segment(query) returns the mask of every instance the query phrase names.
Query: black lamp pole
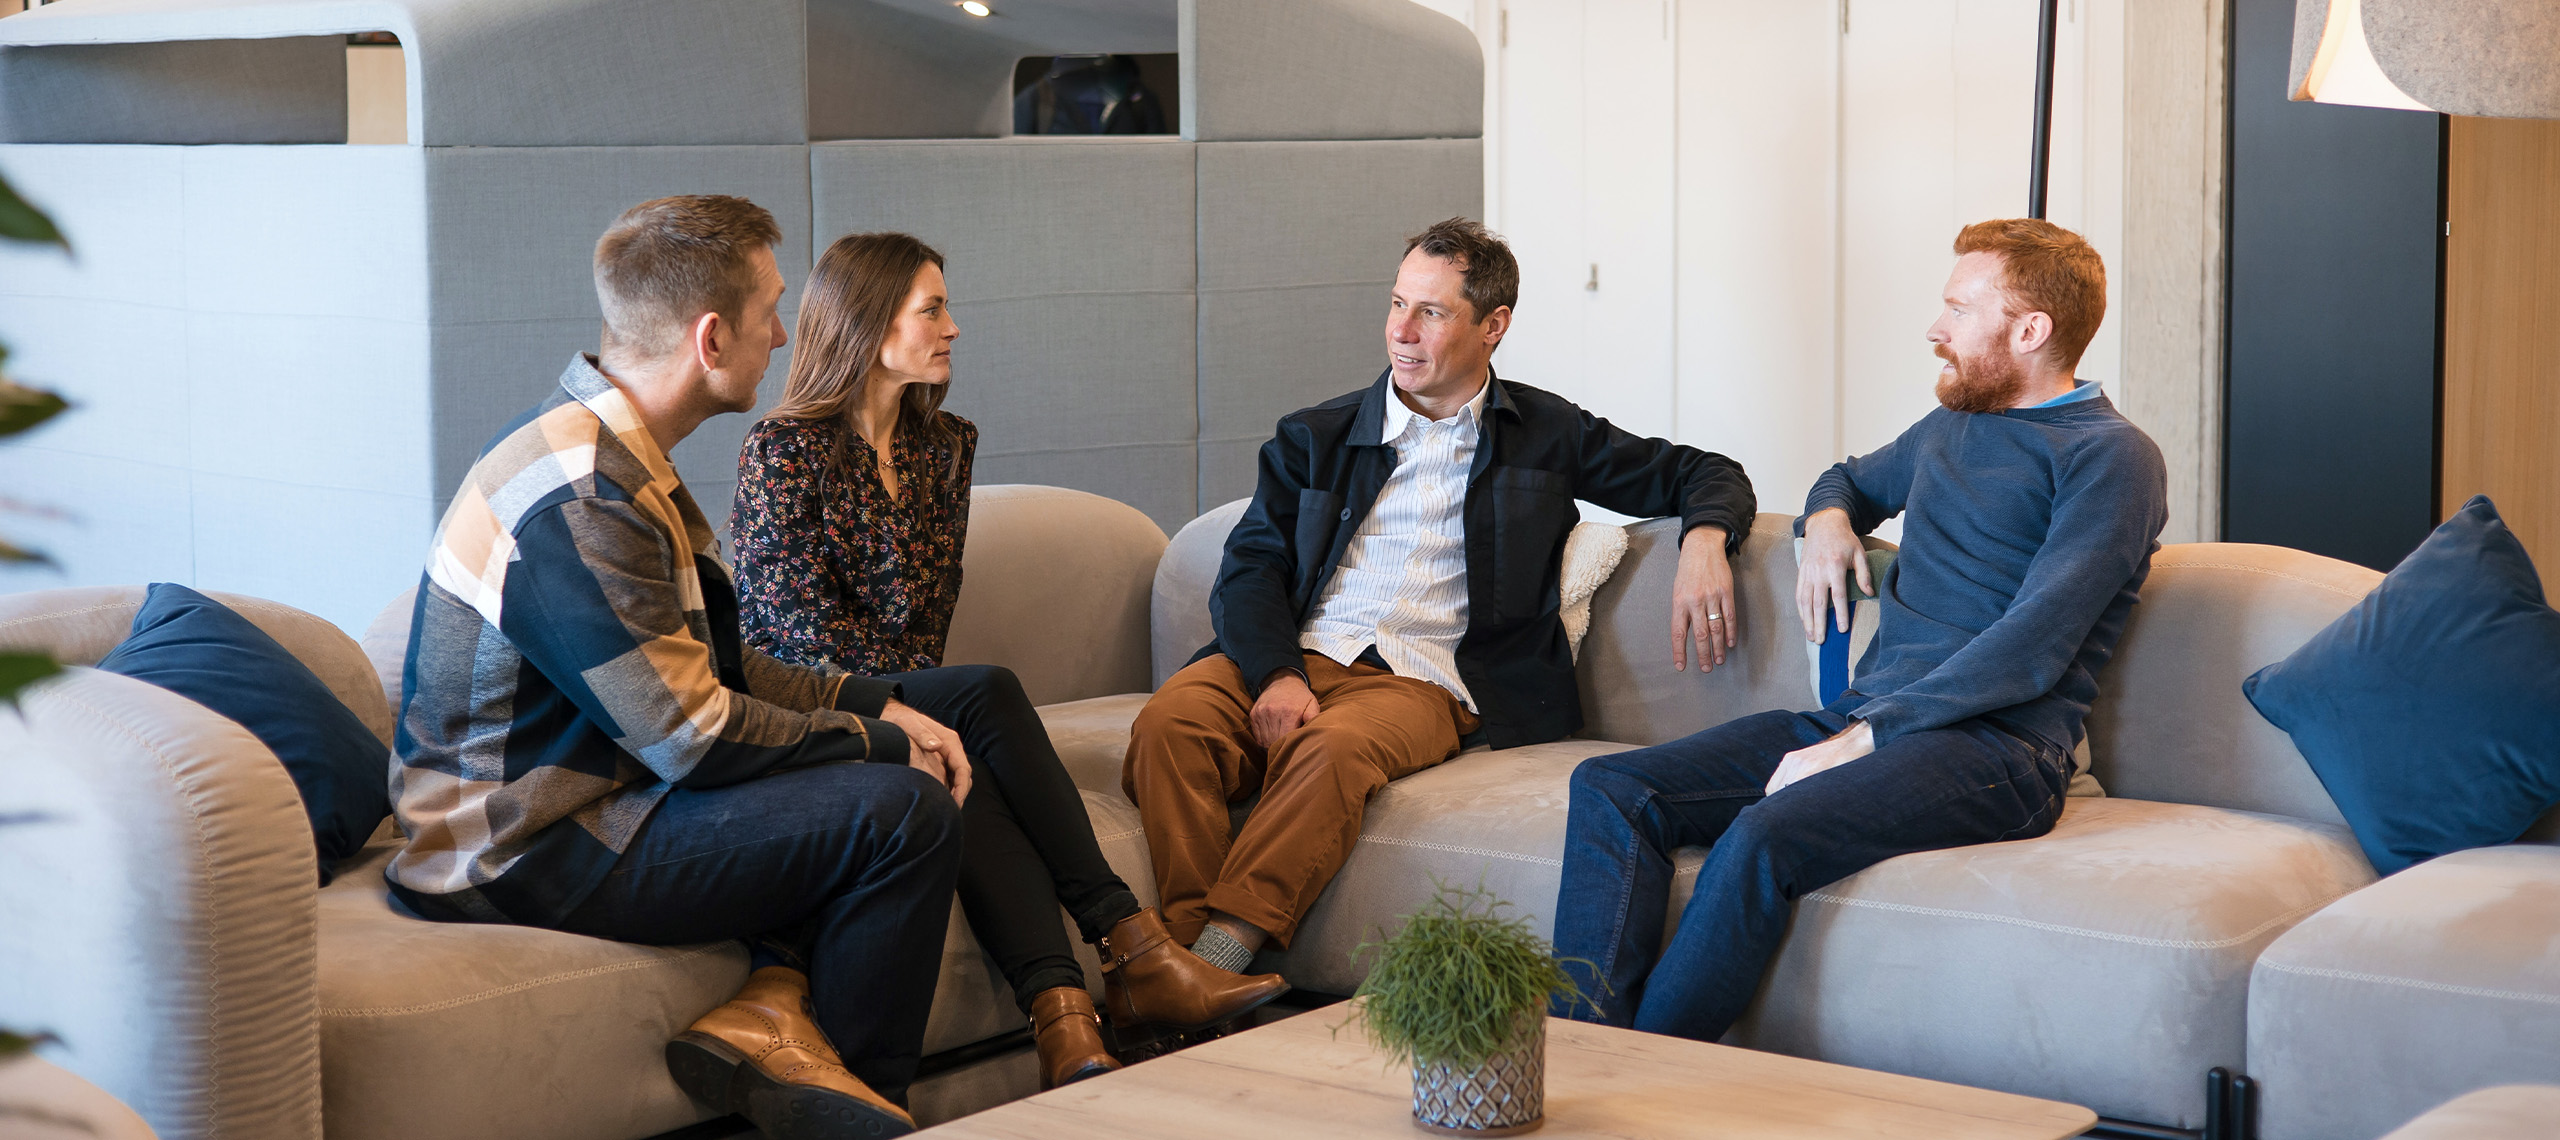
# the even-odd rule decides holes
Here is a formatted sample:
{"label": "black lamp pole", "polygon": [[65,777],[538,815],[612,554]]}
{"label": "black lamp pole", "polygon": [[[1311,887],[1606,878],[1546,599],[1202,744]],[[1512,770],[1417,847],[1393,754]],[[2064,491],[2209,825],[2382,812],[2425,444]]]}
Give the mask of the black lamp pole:
{"label": "black lamp pole", "polygon": [[2035,111],[2034,111],[2028,217],[2043,220],[2047,213],[2047,189],[2050,160],[2056,25],[2058,0],[2042,0],[2040,11]]}

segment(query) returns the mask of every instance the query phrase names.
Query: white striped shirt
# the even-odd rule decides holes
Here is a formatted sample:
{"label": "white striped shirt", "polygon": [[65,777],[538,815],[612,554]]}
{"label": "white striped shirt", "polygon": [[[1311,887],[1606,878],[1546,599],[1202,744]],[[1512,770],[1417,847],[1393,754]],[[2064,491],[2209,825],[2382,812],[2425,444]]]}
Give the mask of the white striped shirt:
{"label": "white striped shirt", "polygon": [[1468,625],[1463,508],[1489,382],[1453,417],[1434,421],[1412,411],[1392,389],[1387,395],[1381,441],[1396,448],[1396,464],[1366,518],[1356,530],[1302,633],[1301,646],[1348,666],[1371,645],[1396,675],[1428,681],[1448,689],[1472,712],[1477,707],[1455,668],[1454,652]]}

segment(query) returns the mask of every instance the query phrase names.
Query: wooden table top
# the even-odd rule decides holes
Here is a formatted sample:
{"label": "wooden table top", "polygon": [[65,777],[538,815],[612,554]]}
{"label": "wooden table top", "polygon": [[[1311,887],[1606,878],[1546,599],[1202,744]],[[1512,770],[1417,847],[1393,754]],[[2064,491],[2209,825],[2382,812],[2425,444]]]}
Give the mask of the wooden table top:
{"label": "wooden table top", "polygon": [[[2078,1106],[1779,1055],[1567,1021],[1549,1022],[1545,1123],[1532,1137],[1667,1140],[1713,1137],[1732,1140],[2062,1140],[2095,1125],[2095,1113]],[[1427,1136],[1410,1121],[1410,1068],[1390,1062],[1367,1042],[1350,1006],[1313,1011],[947,1123],[920,1134],[950,1140],[1197,1140],[1206,1135],[1239,1140],[1324,1138],[1412,1140]]]}

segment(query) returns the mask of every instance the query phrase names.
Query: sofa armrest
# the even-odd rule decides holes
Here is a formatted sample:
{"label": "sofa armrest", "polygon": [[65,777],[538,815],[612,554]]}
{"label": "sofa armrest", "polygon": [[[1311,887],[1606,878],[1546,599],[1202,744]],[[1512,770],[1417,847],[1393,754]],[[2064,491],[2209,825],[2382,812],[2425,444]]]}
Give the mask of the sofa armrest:
{"label": "sofa armrest", "polygon": [[164,1137],[317,1139],[320,1134],[320,1075],[316,1010],[316,855],[296,787],[270,751],[238,725],[176,695],[124,676],[77,667],[23,695],[17,712],[0,709],[0,814],[20,817],[0,834],[0,991],[0,1007],[14,1028],[47,1030],[62,1039],[47,1055],[133,1107]]}

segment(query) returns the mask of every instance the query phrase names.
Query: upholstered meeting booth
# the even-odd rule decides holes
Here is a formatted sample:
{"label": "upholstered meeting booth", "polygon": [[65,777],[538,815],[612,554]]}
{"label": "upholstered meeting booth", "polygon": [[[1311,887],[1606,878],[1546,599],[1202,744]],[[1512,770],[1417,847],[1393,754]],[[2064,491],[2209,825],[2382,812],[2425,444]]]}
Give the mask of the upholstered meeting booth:
{"label": "upholstered meeting booth", "polygon": [[[17,372],[63,390],[85,410],[0,462],[12,493],[109,521],[48,540],[74,582],[177,580],[294,601],[350,630],[414,577],[435,517],[484,442],[553,383],[573,352],[594,347],[600,317],[588,275],[592,242],[618,211],[651,196],[699,191],[747,195],[780,218],[789,321],[814,252],[851,230],[907,229],[945,252],[962,334],[950,407],[980,425],[979,480],[1072,486],[1133,503],[1168,530],[1251,488],[1253,451],[1281,413],[1365,383],[1377,371],[1383,298],[1405,236],[1440,218],[1480,212],[1482,61],[1471,32],[1421,5],[1360,0],[1007,0],[979,19],[942,0],[767,0],[650,4],[613,0],[65,0],[0,21],[0,171],[60,220],[79,256],[0,251],[0,328]],[[1010,98],[1020,60],[1089,51],[1179,55],[1179,134],[1012,137]],[[393,34],[405,60],[407,144],[347,146],[345,36]],[[724,523],[745,417],[726,417],[676,448],[675,459],[715,523]]]}

